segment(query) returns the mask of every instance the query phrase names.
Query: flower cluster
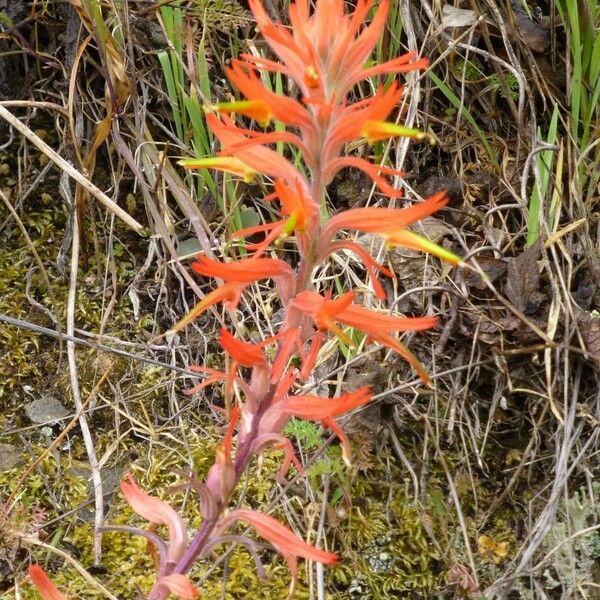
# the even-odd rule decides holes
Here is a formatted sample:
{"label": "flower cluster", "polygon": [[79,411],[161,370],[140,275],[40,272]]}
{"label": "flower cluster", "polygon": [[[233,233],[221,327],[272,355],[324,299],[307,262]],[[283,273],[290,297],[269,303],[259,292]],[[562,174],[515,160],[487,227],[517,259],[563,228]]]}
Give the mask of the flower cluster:
{"label": "flower cluster", "polygon": [[[233,310],[250,284],[271,279],[276,287],[284,316],[280,329],[272,336],[257,343],[238,339],[228,328],[222,329],[218,342],[232,359],[226,372],[199,366],[191,368],[205,378],[189,394],[216,383],[223,383],[229,409],[227,430],[205,482],[189,482],[199,494],[204,521],[191,540],[180,515],[165,502],[142,492],[131,477],[120,488],[134,511],[149,522],[168,526],[168,543],[149,531],[143,532],[159,549],[158,579],[149,596],[151,600],[166,598],[170,591],[186,599],[198,593],[185,575],[194,561],[224,541],[235,539],[248,547],[258,561],[253,539],[225,533],[236,522],[245,522],[283,555],[290,567],[294,592],[297,556],[331,565],[338,556],[309,544],[271,516],[243,507],[227,512],[230,497],[251,458],[268,446],[284,449],[285,455],[279,477],[284,477],[292,462],[301,474],[302,468],[282,430],[291,417],[314,420],[335,433],[342,443],[344,461],[351,461],[348,441],[335,418],[368,403],[373,395],[367,386],[332,399],[302,392],[300,387],[313,373],[322,346],[330,334],[352,344],[345,327],[361,331],[371,341],[393,350],[407,360],[425,383],[428,379],[425,369],[395,333],[428,329],[436,325],[436,317],[405,317],[357,305],[353,290],[335,297],[330,290],[318,289],[312,279],[313,270],[339,251],[350,251],[358,257],[367,272],[376,298],[386,299],[380,276],[393,277],[393,273],[353,240],[343,236],[345,231],[379,235],[389,248],[399,246],[426,251],[455,265],[461,262],[457,256],[406,228],[443,207],[447,198],[442,192],[408,208],[367,207],[347,210],[326,219],[322,207],[327,186],[341,169],[351,167],[365,172],[384,195],[395,197],[402,195],[388,179],[402,174],[395,170],[343,152],[348,143],[361,138],[370,143],[401,136],[424,140],[426,133],[398,125],[391,120],[404,89],[396,82],[378,88],[374,95],[353,103],[349,98],[355,85],[369,78],[423,69],[428,63],[410,53],[382,64],[368,65],[369,58],[386,24],[389,0],[382,0],[368,25],[364,24],[372,8],[372,0],[357,0],[353,13],[346,14],[343,0],[317,0],[312,15],[307,0],[297,0],[289,6],[290,28],[272,21],[259,0],[249,0],[258,28],[278,60],[246,55],[232,61],[226,75],[245,98],[208,106],[207,124],[221,144],[217,157],[184,160],[181,164],[190,169],[217,169],[250,181],[259,173],[272,182],[273,192],[265,199],[280,204],[280,220],[235,232],[237,239],[264,234],[262,241],[245,244],[244,257],[224,262],[199,255],[191,269],[201,277],[219,278],[223,283],[202,299],[171,331],[178,331],[211,307],[221,303]],[[286,75],[297,91],[296,97],[277,94],[262,85],[261,71]],[[271,147],[278,142],[293,146],[303,157],[302,169]],[[294,243],[299,259],[295,267],[276,255],[283,242]],[[42,593],[51,589],[34,566],[31,575]],[[286,126],[275,131],[265,130],[273,120]],[[56,592],[47,592],[45,598],[61,598]],[[245,127],[252,119],[261,128]]]}

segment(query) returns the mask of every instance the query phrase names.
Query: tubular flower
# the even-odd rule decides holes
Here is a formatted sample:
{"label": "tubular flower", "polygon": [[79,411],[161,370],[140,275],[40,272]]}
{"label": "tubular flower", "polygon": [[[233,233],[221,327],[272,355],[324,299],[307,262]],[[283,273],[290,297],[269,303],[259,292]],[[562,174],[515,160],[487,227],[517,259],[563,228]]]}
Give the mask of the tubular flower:
{"label": "tubular flower", "polygon": [[258,258],[242,259],[228,263],[213,260],[205,256],[201,256],[193,263],[191,267],[194,272],[201,275],[212,277],[218,277],[236,283],[251,283],[260,279],[286,277],[290,277],[294,274],[288,264],[280,260],[268,258]]}
{"label": "tubular flower", "polygon": [[306,233],[309,226],[315,226],[318,214],[318,208],[314,201],[308,197],[298,183],[295,190],[291,188],[282,180],[278,179],[274,182],[275,192],[267,197],[266,200],[271,200],[278,197],[282,205],[281,214],[287,218],[273,223],[241,229],[233,233],[233,237],[244,237],[261,232],[269,232],[263,241],[257,244],[247,244],[246,248],[256,250],[252,258],[256,258],[264,252],[268,245],[281,237],[287,237],[295,232],[301,236]]}
{"label": "tubular flower", "polygon": [[353,294],[349,292],[333,300],[311,291],[304,291],[296,296],[293,301],[294,307],[310,315],[320,330],[329,330],[348,344],[352,342],[341,330],[337,323],[352,327],[361,331],[374,341],[378,342],[398,352],[414,368],[425,383],[429,382],[428,376],[416,357],[400,342],[390,335],[390,332],[418,331],[434,327],[437,322],[437,317],[424,317],[410,318],[384,314],[353,304]]}
{"label": "tubular flower", "polygon": [[445,192],[440,192],[428,198],[423,202],[403,209],[377,208],[368,208],[350,209],[332,217],[324,228],[323,236],[320,244],[324,251],[332,237],[340,230],[352,230],[382,235],[389,247],[400,246],[427,252],[455,265],[461,264],[461,258],[442,247],[415,233],[404,229],[409,225],[436,212],[446,205],[448,200]]}
{"label": "tubular flower", "polygon": [[206,295],[204,299],[197,303],[191,311],[182,318],[170,329],[168,333],[174,333],[179,331],[201,315],[212,306],[223,302],[228,308],[232,310],[236,308],[240,300],[241,294],[245,286],[234,283],[226,283]]}
{"label": "tubular flower", "polygon": [[285,559],[292,575],[289,598],[294,594],[297,577],[297,557],[301,557],[307,560],[312,560],[324,564],[334,564],[338,562],[337,555],[314,547],[303,540],[273,517],[255,510],[243,509],[236,509],[225,517],[223,525],[227,527],[235,521],[244,521],[250,524],[261,537],[273,545],[282,555]]}
{"label": "tubular flower", "polygon": [[394,137],[407,137],[418,140],[427,139],[434,143],[435,139],[425,132],[413,128],[409,128],[393,123],[385,121],[367,120],[361,130],[362,135],[366,138],[368,142],[372,144],[378,141],[385,140]]}
{"label": "tubular flower", "polygon": [[235,362],[247,367],[263,366],[266,362],[262,347],[265,344],[253,344],[237,340],[228,330],[223,328],[219,337],[219,343],[228,354],[233,358]]}
{"label": "tubular flower", "polygon": [[187,545],[187,531],[182,519],[168,503],[164,501],[144,493],[137,485],[132,476],[128,473],[128,482],[121,482],[120,487],[122,492],[130,506],[137,514],[151,523],[167,525],[169,532],[169,542],[167,558],[169,563],[175,563],[182,557]]}
{"label": "tubular flower", "polygon": [[[251,132],[238,128],[225,116],[220,118],[213,114],[208,114],[206,118],[208,125],[221,143],[223,148],[218,159],[224,159],[229,155],[253,171],[285,180],[288,184],[292,185],[302,178],[294,166],[279,153],[263,146],[257,145],[256,140],[252,140],[248,136]],[[250,140],[254,143],[250,146],[245,144]]]}
{"label": "tubular flower", "polygon": [[255,119],[262,125],[267,125],[274,118],[287,124],[312,128],[313,124],[310,113],[298,102],[286,96],[276,94],[265,88],[261,81],[256,75],[252,66],[239,60],[233,59],[230,68],[226,69],[226,74],[233,85],[246,97],[249,104],[236,109],[233,105],[242,103],[230,103],[231,107],[221,104],[215,105],[220,112],[230,112],[235,111]]}
{"label": "tubular flower", "polygon": [[364,386],[355,391],[340,395],[340,397],[332,399],[314,395],[300,395],[287,397],[282,401],[281,408],[291,415],[305,419],[320,420],[330,417],[337,417],[369,402],[372,396],[369,386]]}
{"label": "tubular flower", "polygon": [[210,157],[198,159],[187,159],[179,161],[179,164],[189,169],[215,169],[231,173],[240,177],[247,183],[253,182],[256,171],[239,159],[231,156],[223,156],[221,157]]}
{"label": "tubular flower", "polygon": [[260,125],[264,127],[268,126],[273,116],[270,106],[264,100],[244,100],[240,101],[221,102],[206,108],[211,109],[227,114],[234,113],[242,114],[256,120]]}
{"label": "tubular flower", "polygon": [[68,600],[56,587],[39,564],[33,564],[28,567],[29,577],[41,596],[43,600]]}

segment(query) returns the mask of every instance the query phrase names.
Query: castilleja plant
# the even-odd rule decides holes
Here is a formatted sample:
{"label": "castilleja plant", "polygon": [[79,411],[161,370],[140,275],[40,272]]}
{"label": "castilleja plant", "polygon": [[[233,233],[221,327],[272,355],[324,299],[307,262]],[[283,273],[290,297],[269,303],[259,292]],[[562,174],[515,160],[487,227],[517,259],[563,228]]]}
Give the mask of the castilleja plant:
{"label": "castilleja plant", "polygon": [[[237,541],[249,548],[262,572],[254,540],[227,531],[242,521],[285,557],[292,575],[290,597],[294,592],[298,557],[326,564],[336,563],[337,555],[310,545],[276,519],[255,509],[228,510],[230,497],[253,456],[270,446],[286,451],[278,477],[284,477],[292,462],[301,474],[302,468],[282,430],[291,417],[317,421],[340,438],[345,462],[350,462],[349,443],[335,418],[368,403],[373,395],[367,386],[333,399],[305,393],[299,387],[313,372],[322,345],[330,334],[351,343],[343,328],[351,327],[364,333],[371,342],[392,349],[407,360],[426,384],[428,376],[415,356],[396,338],[396,332],[424,330],[436,325],[436,317],[409,318],[359,306],[352,290],[335,297],[330,290],[316,289],[311,274],[333,254],[346,250],[356,254],[368,273],[376,298],[386,299],[378,276],[394,277],[392,273],[342,232],[361,232],[381,236],[388,248],[398,246],[425,251],[456,265],[461,259],[406,228],[447,204],[444,192],[408,208],[356,208],[325,218],[322,208],[326,187],[340,170],[349,167],[364,171],[385,195],[398,198],[401,194],[387,178],[402,175],[394,169],[374,164],[365,159],[342,154],[346,144],[362,137],[369,143],[401,136],[422,139],[427,135],[386,120],[397,106],[404,89],[395,82],[354,104],[348,98],[355,85],[368,78],[423,69],[428,63],[410,53],[378,65],[364,66],[385,27],[389,0],[382,0],[369,25],[363,24],[372,7],[372,0],[357,0],[353,14],[345,14],[344,0],[318,0],[311,15],[308,0],[298,0],[289,7],[290,27],[272,22],[259,0],[249,0],[259,29],[279,61],[247,55],[231,62],[226,74],[245,99],[208,106],[207,122],[222,148],[216,157],[181,161],[189,169],[218,169],[250,181],[259,173],[273,180],[273,191],[266,199],[279,205],[281,218],[276,222],[235,232],[237,238],[264,233],[263,241],[246,245],[246,257],[222,262],[201,255],[192,265],[192,271],[203,277],[218,278],[224,282],[210,293],[172,329],[176,332],[213,306],[221,303],[234,310],[248,286],[262,280],[273,280],[285,315],[277,334],[256,344],[238,338],[226,328],[221,331],[219,343],[232,360],[227,372],[196,366],[191,368],[205,377],[189,394],[216,383],[223,383],[228,403],[228,428],[204,483],[192,481],[190,485],[198,492],[204,521],[191,539],[181,516],[165,502],[142,492],[130,475],[120,488],[134,511],[145,520],[168,527],[168,542],[151,531],[120,528],[145,536],[158,550],[158,577],[148,599],[165,599],[171,591],[182,598],[192,598],[198,593],[185,574],[196,561],[224,542]],[[296,85],[298,99],[273,93],[261,83],[260,71],[283,74]],[[62,598],[38,567],[31,567],[31,576],[44,598]],[[302,171],[270,145],[282,142],[296,147],[305,162]],[[259,131],[236,124],[233,115],[244,116],[266,129],[274,119],[288,127],[283,131]],[[275,256],[283,241],[296,245],[297,266]]]}

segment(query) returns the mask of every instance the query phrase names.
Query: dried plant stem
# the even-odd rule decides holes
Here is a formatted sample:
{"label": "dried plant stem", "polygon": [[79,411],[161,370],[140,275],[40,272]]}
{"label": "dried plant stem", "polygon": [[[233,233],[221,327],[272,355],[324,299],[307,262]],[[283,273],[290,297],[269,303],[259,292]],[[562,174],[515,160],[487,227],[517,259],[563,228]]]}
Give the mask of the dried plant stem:
{"label": "dried plant stem", "polygon": [[57,153],[47,144],[33,131],[23,123],[0,103],[0,116],[16,129],[50,159],[60,168],[92,195],[111,212],[119,218],[127,225],[138,233],[142,233],[144,227],[120,207],[74,167]]}
{"label": "dried plant stem", "polygon": [[[79,415],[78,419],[91,470],[95,501],[94,524],[95,528],[94,547],[94,559],[97,566],[101,561],[101,538],[98,531],[103,523],[104,515],[102,484],[97,457],[90,429],[81,399],[75,349],[75,344],[71,341],[67,341],[67,353],[72,394],[76,409]],[[79,231],[77,219],[73,218],[73,231],[70,280],[67,308],[67,322],[66,331],[68,336],[74,336],[75,308],[79,260]]]}

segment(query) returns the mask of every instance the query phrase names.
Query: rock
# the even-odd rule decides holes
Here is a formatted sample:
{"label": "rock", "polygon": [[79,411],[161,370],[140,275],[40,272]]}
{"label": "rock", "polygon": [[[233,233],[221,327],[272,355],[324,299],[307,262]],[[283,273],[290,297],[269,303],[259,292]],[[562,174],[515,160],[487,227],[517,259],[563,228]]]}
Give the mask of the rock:
{"label": "rock", "polygon": [[24,461],[21,456],[21,451],[15,446],[8,444],[0,443],[0,472],[4,472],[22,465]]}
{"label": "rock", "polygon": [[46,395],[25,405],[24,409],[27,416],[31,421],[37,424],[50,424],[68,418],[71,413],[61,403],[58,399],[50,395]]}

